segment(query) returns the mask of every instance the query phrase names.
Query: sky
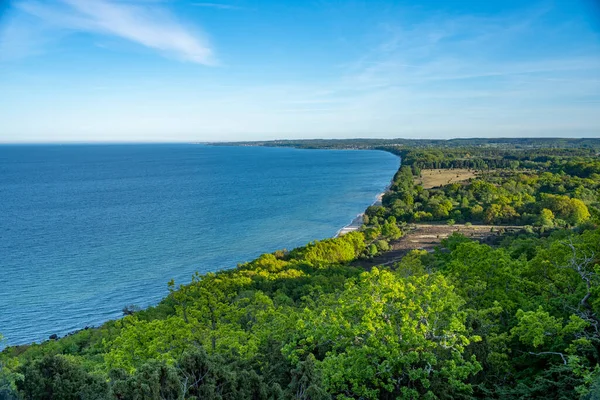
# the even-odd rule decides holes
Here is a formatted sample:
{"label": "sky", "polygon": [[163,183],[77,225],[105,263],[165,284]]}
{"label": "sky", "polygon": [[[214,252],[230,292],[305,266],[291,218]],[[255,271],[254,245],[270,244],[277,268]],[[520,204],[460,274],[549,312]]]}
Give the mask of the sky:
{"label": "sky", "polygon": [[157,0],[0,0],[0,142],[186,142],[316,138],[378,137],[383,138],[526,137],[600,137],[600,0],[523,1],[519,0],[329,1]]}

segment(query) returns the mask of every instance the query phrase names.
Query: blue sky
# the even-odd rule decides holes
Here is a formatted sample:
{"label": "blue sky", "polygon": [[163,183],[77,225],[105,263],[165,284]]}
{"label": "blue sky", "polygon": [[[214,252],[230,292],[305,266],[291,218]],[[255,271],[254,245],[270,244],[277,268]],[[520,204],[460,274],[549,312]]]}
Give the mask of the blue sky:
{"label": "blue sky", "polygon": [[600,137],[600,9],[596,0],[576,0],[531,2],[510,0],[446,1],[316,1],[52,0],[17,0],[0,2],[0,142],[97,141],[211,141],[291,138],[396,137],[416,138],[560,136],[565,137]]}

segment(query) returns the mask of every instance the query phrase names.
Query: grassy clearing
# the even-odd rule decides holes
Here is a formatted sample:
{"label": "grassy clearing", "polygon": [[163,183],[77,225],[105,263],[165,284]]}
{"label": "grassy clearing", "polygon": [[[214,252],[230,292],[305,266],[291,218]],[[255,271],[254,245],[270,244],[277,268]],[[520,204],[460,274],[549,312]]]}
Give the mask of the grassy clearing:
{"label": "grassy clearing", "polygon": [[452,183],[462,182],[472,178],[476,177],[476,171],[467,169],[425,169],[421,171],[421,177],[416,179],[417,183],[422,185],[425,189],[429,189],[440,186]]}

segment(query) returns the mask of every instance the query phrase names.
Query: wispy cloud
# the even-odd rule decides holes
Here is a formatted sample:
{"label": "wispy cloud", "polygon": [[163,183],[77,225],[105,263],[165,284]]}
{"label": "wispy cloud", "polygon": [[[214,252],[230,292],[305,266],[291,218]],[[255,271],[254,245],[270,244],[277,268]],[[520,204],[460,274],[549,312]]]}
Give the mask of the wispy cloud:
{"label": "wispy cloud", "polygon": [[203,7],[220,9],[229,10],[240,10],[244,8],[238,6],[227,4],[220,3],[204,2],[194,2],[196,3],[191,3],[192,6]]}
{"label": "wispy cloud", "polygon": [[[467,15],[436,15],[414,22],[380,27],[380,33],[358,60],[339,66],[339,80],[325,81],[311,88],[307,86],[250,94],[245,102],[255,99],[266,99],[264,109],[283,118],[294,108],[294,127],[301,129],[305,127],[317,136],[339,131],[368,136],[396,135],[401,136],[469,136],[539,134],[588,134],[600,128],[600,120],[596,109],[600,91],[600,49],[592,34],[567,21],[557,22],[548,19],[548,10],[541,8],[490,17]],[[284,121],[272,131],[283,130]],[[268,127],[273,124],[267,119],[263,126]]]}
{"label": "wispy cloud", "polygon": [[[225,80],[204,80],[192,75],[184,76],[165,75],[161,81],[140,76],[138,81],[128,81],[132,90],[123,90],[123,81],[112,82],[110,77],[97,82],[106,86],[92,89],[87,85],[61,102],[52,90],[52,103],[25,96],[15,96],[0,112],[4,125],[17,127],[18,136],[29,129],[30,137],[45,138],[49,120],[57,138],[67,134],[118,141],[124,135],[141,140],[165,140],[165,132],[177,132],[178,140],[222,140],[294,137],[454,137],[499,135],[506,136],[597,136],[600,128],[600,47],[596,32],[572,16],[564,15],[558,6],[549,10],[542,6],[537,9],[520,8],[491,16],[436,12],[432,11],[410,16],[411,9],[392,15],[380,24],[349,38],[348,43],[354,51],[341,55],[335,63],[319,63],[322,75],[314,74],[313,59],[299,60],[291,79],[271,73],[281,60],[271,57],[259,45],[251,53],[271,67],[257,72],[244,63],[234,64]],[[62,26],[62,32],[81,31],[105,33],[114,27],[81,26],[98,19],[85,0],[62,0],[63,11],[54,7],[52,16],[41,15],[49,9],[29,0],[21,0],[21,4],[36,4],[38,9],[21,13],[42,22]],[[130,5],[159,12],[144,18],[154,21],[172,21],[172,16],[164,15],[165,0],[154,0],[155,7],[146,7],[150,0],[129,0]],[[20,110],[30,110],[33,102],[38,113],[33,119]],[[153,47],[164,53],[184,58],[180,53]],[[15,84],[12,94],[25,89]],[[121,30],[109,35],[125,37]],[[258,42],[263,38],[253,35],[250,40]],[[333,41],[331,37],[324,36],[322,42]],[[242,73],[247,79],[234,79]],[[140,39],[127,39],[141,44]],[[82,15],[81,7],[89,13]]]}
{"label": "wispy cloud", "polygon": [[[356,93],[348,97],[380,96],[397,105],[400,99],[413,109],[416,105],[416,99],[447,97],[448,102],[440,105],[450,110],[457,107],[451,100],[464,98],[476,93],[476,97],[487,96],[491,103],[503,100],[517,102],[526,98],[532,100],[531,107],[539,108],[553,100],[565,102],[577,95],[593,96],[598,88],[597,75],[600,69],[599,47],[588,33],[575,31],[565,20],[565,26],[546,21],[546,10],[530,10],[507,16],[489,17],[463,16],[454,17],[440,16],[411,25],[385,29],[384,38],[359,60],[354,63],[343,66],[342,90]],[[569,85],[558,86],[556,80],[571,81]],[[424,103],[425,108],[434,107],[434,102]],[[573,44],[572,38],[579,38],[577,44]]]}
{"label": "wispy cloud", "polygon": [[[215,63],[213,52],[206,38],[198,31],[181,23],[165,7],[150,1],[138,1],[134,3],[129,2],[105,0],[63,0],[52,2],[40,2],[32,0],[22,0],[15,4],[17,9],[27,17],[37,18],[40,22],[54,29],[72,33],[83,32],[120,38],[157,51],[163,55],[205,65],[210,65]],[[17,42],[15,33],[18,27],[13,27],[12,40]],[[2,38],[0,42],[7,42],[8,38]]]}

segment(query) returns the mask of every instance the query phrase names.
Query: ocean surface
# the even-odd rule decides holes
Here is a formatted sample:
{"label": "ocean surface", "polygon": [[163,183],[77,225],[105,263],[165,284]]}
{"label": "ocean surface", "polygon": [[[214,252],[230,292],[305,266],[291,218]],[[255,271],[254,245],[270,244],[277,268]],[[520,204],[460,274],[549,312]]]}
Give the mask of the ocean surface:
{"label": "ocean surface", "polygon": [[331,237],[373,202],[390,181],[399,164],[397,157],[383,151],[339,151],[249,147],[218,147],[181,145],[57,145],[0,146],[0,333],[6,337],[1,346],[46,340],[51,334],[63,335],[86,326],[97,326],[107,320],[120,317],[124,306],[134,304],[143,307],[155,304],[168,293],[167,282],[188,283],[195,271],[206,272],[232,268],[261,254],[283,248],[290,249],[316,239]]}

